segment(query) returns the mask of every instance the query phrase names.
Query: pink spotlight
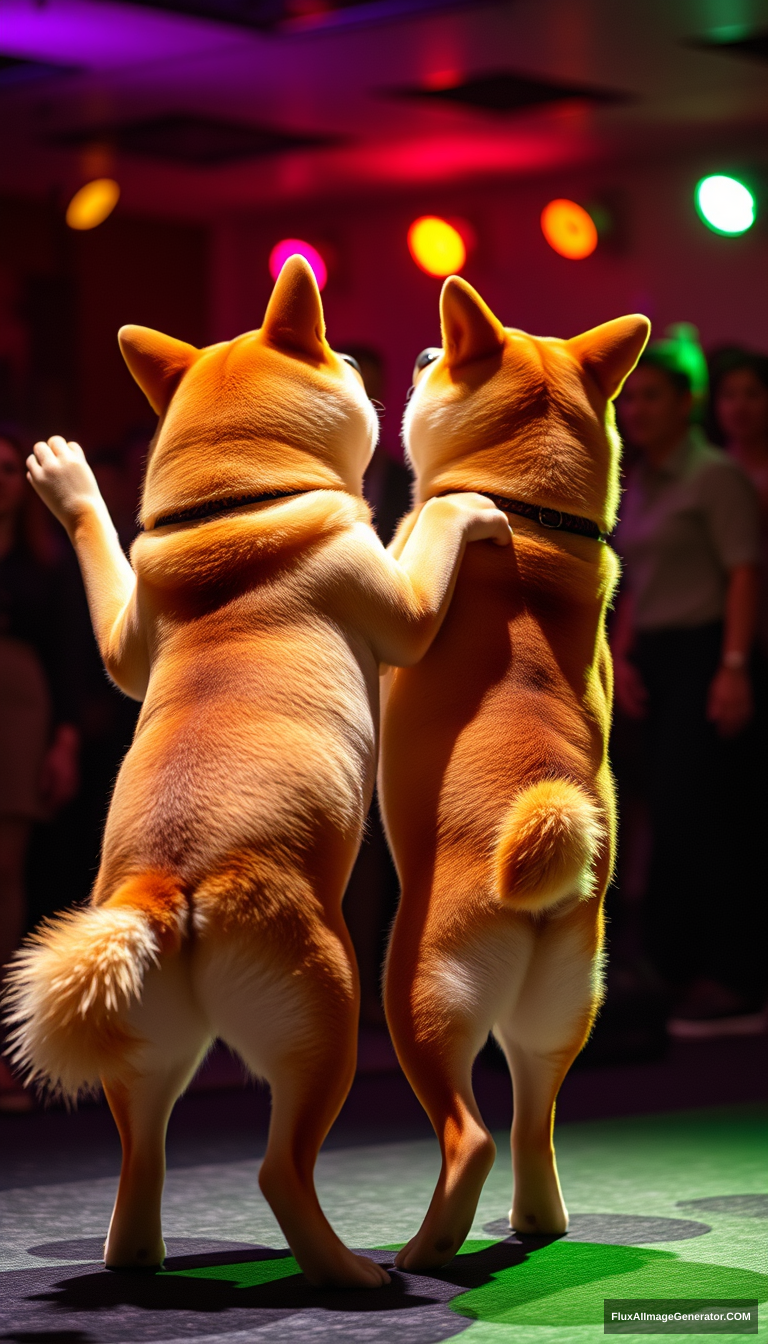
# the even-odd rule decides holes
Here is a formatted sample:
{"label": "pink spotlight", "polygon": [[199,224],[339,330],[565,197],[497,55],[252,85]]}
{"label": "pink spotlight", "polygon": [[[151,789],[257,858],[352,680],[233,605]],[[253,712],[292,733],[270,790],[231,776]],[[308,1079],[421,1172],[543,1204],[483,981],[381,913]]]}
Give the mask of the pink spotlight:
{"label": "pink spotlight", "polygon": [[298,254],[305,258],[311,267],[320,290],[324,289],[327,279],[327,269],[324,259],[318,250],[308,242],[294,238],[280,240],[272,249],[269,259],[269,268],[272,279],[276,280],[283,266],[290,256]]}

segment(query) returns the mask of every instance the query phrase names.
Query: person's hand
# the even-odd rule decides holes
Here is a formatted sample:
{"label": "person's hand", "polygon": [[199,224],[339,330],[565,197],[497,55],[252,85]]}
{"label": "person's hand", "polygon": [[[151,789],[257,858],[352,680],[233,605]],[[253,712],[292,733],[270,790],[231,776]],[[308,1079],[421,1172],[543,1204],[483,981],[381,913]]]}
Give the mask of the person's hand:
{"label": "person's hand", "polygon": [[86,510],[101,503],[102,499],[97,482],[79,444],[65,441],[62,436],[53,436],[46,442],[37,442],[27,461],[27,477],[38,494],[68,532]]}
{"label": "person's hand", "polygon": [[721,666],[710,684],[707,706],[707,719],[715,725],[720,736],[724,738],[734,737],[745,728],[752,716],[754,708],[752,690],[749,677],[744,669],[733,669]]}
{"label": "person's hand", "polygon": [[467,543],[489,539],[501,547],[511,544],[512,532],[507,517],[491,500],[481,494],[470,492],[439,496],[434,503],[449,504],[462,513]]}
{"label": "person's hand", "polygon": [[614,695],[618,707],[627,717],[637,720],[644,718],[647,711],[648,694],[637,667],[626,657],[617,654],[614,659]]}
{"label": "person's hand", "polygon": [[47,813],[52,815],[73,798],[77,793],[80,781],[79,766],[79,736],[77,731],[72,725],[60,725],[53,740],[43,760],[38,786],[41,801]]}

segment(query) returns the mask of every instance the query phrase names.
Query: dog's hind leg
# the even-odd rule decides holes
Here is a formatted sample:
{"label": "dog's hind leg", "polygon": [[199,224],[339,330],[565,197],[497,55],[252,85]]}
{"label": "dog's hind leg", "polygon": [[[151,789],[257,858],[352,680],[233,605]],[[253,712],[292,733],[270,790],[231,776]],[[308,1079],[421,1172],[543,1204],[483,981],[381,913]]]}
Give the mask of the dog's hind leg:
{"label": "dog's hind leg", "polygon": [[[144,870],[125,879],[107,898],[49,920],[19,950],[9,976],[8,1010],[15,1059],[28,1076],[71,1098],[101,1082],[121,1134],[123,1157],[119,1190],[106,1247],[106,1261],[112,1267],[146,1267],[161,1264],[164,1252],[160,1224],[160,1204],[163,1181],[165,1128],[174,1102],[191,1077],[210,1040],[209,1030],[191,992],[186,896],[175,876]],[[97,882],[97,891],[107,885],[102,872]]]}
{"label": "dog's hind leg", "polygon": [[522,1233],[563,1233],[568,1227],[568,1215],[562,1196],[556,1164],[553,1131],[556,1098],[564,1078],[587,1037],[599,996],[599,952],[596,944],[594,912],[581,907],[562,917],[552,918],[538,928],[533,956],[515,1005],[494,1024],[494,1033],[507,1057],[513,1081],[514,1109],[511,1142],[514,1188],[510,1226]]}
{"label": "dog's hind leg", "polygon": [[486,928],[459,945],[441,946],[439,941],[425,936],[421,947],[429,947],[429,956],[413,965],[413,951],[405,919],[395,929],[387,967],[386,998],[388,1023],[401,1065],[433,1125],[441,1147],[442,1168],[427,1214],[416,1236],[397,1254],[397,1266],[413,1272],[429,1272],[447,1263],[456,1254],[468,1234],[475,1215],[478,1199],[495,1157],[495,1144],[480,1115],[472,1088],[472,1064],[488,1035],[500,1003],[524,975],[527,953],[525,934],[510,948],[504,929],[500,941],[497,927]]}
{"label": "dog's hind leg", "polygon": [[292,911],[291,930],[278,939],[263,926],[231,933],[210,929],[197,951],[195,985],[218,1034],[238,1052],[253,1073],[269,1081],[272,1094],[272,1112],[267,1150],[258,1181],[304,1274],[316,1286],[377,1287],[389,1281],[386,1272],[374,1262],[349,1250],[334,1232],[321,1207],[314,1184],[314,1170],[319,1150],[349,1091],[355,1072],[359,991],[351,944],[342,924],[335,932],[318,920]]}
{"label": "dog's hind leg", "polygon": [[165,1253],[161,1227],[161,1202],[165,1173],[165,1134],[174,1103],[189,1082],[211,1041],[210,1031],[192,995],[187,949],[183,948],[146,973],[141,1000],[124,1013],[121,1024],[137,1042],[124,1062],[113,1060],[102,1080],[107,1100],[120,1133],[123,1157],[118,1191],[105,1248],[105,1263],[110,1268],[148,1269],[162,1264]]}

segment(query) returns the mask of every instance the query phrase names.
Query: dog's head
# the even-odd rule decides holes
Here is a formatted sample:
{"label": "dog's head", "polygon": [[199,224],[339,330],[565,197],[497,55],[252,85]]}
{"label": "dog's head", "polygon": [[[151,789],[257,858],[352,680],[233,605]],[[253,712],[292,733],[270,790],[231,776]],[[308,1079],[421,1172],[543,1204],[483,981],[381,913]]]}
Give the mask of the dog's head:
{"label": "dog's head", "polygon": [[312,271],[298,255],[288,259],[275,284],[261,329],[201,350],[145,327],[123,326],[118,337],[128,367],[161,420],[149,453],[142,505],[142,523],[148,528],[162,515],[218,499],[247,494],[329,488],[361,494],[363,473],[375,445],[379,423],[356,370],[327,344],[321,298]]}
{"label": "dog's head", "polygon": [[416,473],[418,499],[454,490],[483,490],[592,518],[605,533],[613,528],[617,511],[620,446],[612,403],[643,350],[651,328],[647,318],[637,315],[619,318],[568,340],[535,337],[503,326],[473,288],[458,276],[447,279],[441,295],[442,349],[425,350],[414,370],[414,391],[404,418],[404,443]]}

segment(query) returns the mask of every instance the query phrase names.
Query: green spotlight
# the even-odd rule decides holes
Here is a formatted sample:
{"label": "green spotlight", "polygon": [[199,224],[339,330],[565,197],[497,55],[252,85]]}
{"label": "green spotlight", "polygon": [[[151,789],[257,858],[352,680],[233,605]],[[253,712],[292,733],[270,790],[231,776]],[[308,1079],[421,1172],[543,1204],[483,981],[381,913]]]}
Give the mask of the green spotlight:
{"label": "green spotlight", "polygon": [[754,224],[756,213],[756,203],[753,194],[743,183],[732,177],[724,175],[710,175],[700,180],[695,191],[696,207],[705,224],[715,232],[731,236],[744,233]]}

